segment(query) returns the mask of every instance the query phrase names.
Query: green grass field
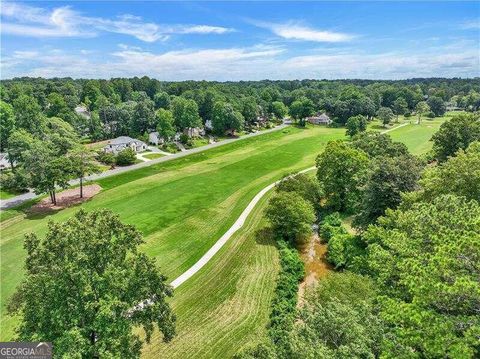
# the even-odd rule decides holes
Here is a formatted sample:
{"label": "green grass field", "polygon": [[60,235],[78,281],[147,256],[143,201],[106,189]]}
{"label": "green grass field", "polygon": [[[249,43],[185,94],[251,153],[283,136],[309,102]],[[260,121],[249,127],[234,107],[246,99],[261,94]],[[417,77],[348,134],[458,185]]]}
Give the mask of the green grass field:
{"label": "green grass field", "polygon": [[148,159],[154,159],[162,157],[166,156],[165,155],[160,153],[150,153],[146,154],[143,154],[143,158],[144,157]]}
{"label": "green grass field", "polygon": [[16,196],[20,193],[13,193],[2,189],[1,191],[0,189],[0,199],[8,199]]}
{"label": "green grass field", "polygon": [[144,358],[230,358],[243,346],[259,342],[266,338],[266,327],[268,323],[270,301],[273,295],[278,268],[278,256],[272,240],[259,230],[266,225],[262,214],[269,194],[260,202],[249,217],[241,231],[237,232],[211,261],[196,275],[177,289],[172,304],[177,317],[177,335],[171,343],[166,344],[161,341],[161,337],[157,333],[153,336],[151,344],[146,346],[143,352]]}
{"label": "green grass field", "polygon": [[[163,272],[173,279],[189,267],[226,231],[257,192],[286,173],[313,165],[315,157],[329,140],[344,137],[344,129],[317,127],[304,130],[292,128],[237,142],[186,157],[133,171],[98,181],[105,190],[83,206],[87,209],[107,207],[118,213],[125,222],[135,224],[145,235],[146,243],[142,249],[157,260]],[[263,200],[245,225],[205,267],[176,291],[172,304],[178,317],[178,334],[171,344],[163,344],[157,336],[144,350],[144,357],[195,358],[229,357],[244,345],[261,340],[265,333],[265,326],[268,320],[269,302],[274,287],[278,264],[276,250],[258,234],[264,225],[260,214],[267,200]],[[9,211],[3,216],[1,225],[2,327],[1,340],[10,339],[15,319],[4,315],[5,302],[21,279],[24,255],[22,241],[24,234],[32,231],[44,235],[47,220],[66,220],[77,208],[72,208],[46,217],[28,215],[22,212]],[[393,137],[406,143],[413,153],[423,153],[427,147],[426,143],[438,126],[410,125],[388,133]]]}
{"label": "green grass field", "polygon": [[[328,141],[337,138],[343,138],[343,129],[314,128],[303,130],[291,128],[240,141],[200,153],[133,171],[98,181],[104,190],[93,199],[83,204],[85,209],[108,208],[118,213],[124,222],[135,224],[145,236],[146,242],[142,249],[157,260],[163,272],[173,279],[194,264],[231,225],[248,203],[259,190],[288,172],[311,166],[316,156]],[[22,246],[24,235],[30,231],[44,236],[48,220],[62,221],[71,216],[78,208],[70,208],[51,215],[32,215],[9,210],[2,216],[0,245],[2,286],[1,290],[2,308],[2,339],[11,337],[14,319],[4,315],[6,302],[22,278],[24,254]]]}

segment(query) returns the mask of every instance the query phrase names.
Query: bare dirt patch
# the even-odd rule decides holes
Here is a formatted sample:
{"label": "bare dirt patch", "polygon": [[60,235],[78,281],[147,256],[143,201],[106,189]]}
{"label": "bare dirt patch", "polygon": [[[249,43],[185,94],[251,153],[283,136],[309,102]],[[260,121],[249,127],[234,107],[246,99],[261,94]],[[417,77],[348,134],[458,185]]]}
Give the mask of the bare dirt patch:
{"label": "bare dirt patch", "polygon": [[60,210],[86,201],[88,200],[100,192],[101,188],[98,184],[92,184],[90,185],[83,186],[83,196],[84,197],[80,198],[80,189],[78,188],[69,189],[56,194],[57,204],[55,205],[52,204],[49,197],[45,198],[36,205],[32,206],[31,211],[37,213],[42,213]]}
{"label": "bare dirt patch", "polygon": [[298,293],[299,298],[298,303],[300,307],[303,303],[303,299],[306,289],[316,284],[321,279],[328,275],[333,270],[333,266],[329,264],[326,258],[327,248],[327,244],[321,242],[317,234],[315,233],[310,240],[304,247],[300,249],[302,259],[305,265],[305,279],[300,283]]}

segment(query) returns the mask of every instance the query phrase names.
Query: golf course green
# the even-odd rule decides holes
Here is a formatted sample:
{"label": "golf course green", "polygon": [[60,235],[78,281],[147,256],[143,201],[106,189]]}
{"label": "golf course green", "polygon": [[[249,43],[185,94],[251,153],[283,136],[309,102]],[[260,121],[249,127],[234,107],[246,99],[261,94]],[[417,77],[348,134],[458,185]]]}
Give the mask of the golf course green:
{"label": "golf course green", "polygon": [[[103,179],[97,182],[103,187],[102,192],[81,206],[87,209],[108,208],[119,214],[124,222],[134,224],[144,235],[146,243],[141,248],[156,260],[162,271],[172,280],[193,265],[233,223],[256,193],[286,173],[312,166],[315,158],[329,140],[344,138],[345,129],[318,127],[303,129],[291,128],[240,141],[193,155]],[[260,340],[265,334],[265,328],[268,318],[269,299],[273,293],[278,262],[276,251],[270,242],[259,233],[265,225],[261,215],[267,198],[263,198],[243,227],[201,271],[177,289],[172,304],[178,317],[177,336],[170,344],[163,344],[156,335],[144,349],[144,357],[188,357],[204,358],[232,356],[241,346]],[[50,214],[33,214],[22,211],[9,210],[2,214],[0,250],[1,256],[1,340],[11,339],[16,320],[5,313],[6,303],[23,277],[23,236],[31,231],[43,236],[49,220],[63,221],[79,208],[75,207]],[[394,140],[404,142],[414,154],[424,153],[432,146],[429,140],[442,121],[425,121],[420,125],[408,124],[389,133]]]}

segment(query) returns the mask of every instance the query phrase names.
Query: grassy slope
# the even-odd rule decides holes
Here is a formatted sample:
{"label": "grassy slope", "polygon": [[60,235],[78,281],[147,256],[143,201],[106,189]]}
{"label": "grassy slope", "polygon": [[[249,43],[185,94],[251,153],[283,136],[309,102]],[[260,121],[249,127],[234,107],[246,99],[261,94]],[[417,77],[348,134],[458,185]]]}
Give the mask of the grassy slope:
{"label": "grassy slope", "polygon": [[265,224],[262,213],[268,199],[264,198],[249,217],[245,225],[198,274],[177,289],[172,304],[178,319],[177,326],[178,334],[171,343],[164,344],[158,334],[153,336],[151,344],[146,346],[143,354],[144,358],[229,358],[243,346],[260,341],[266,337],[266,326],[268,322],[270,300],[273,294],[278,268],[278,259],[277,252],[272,243],[262,235],[258,228],[262,228]]}
{"label": "grassy slope", "polygon": [[[142,249],[157,259],[162,271],[172,279],[184,271],[199,259],[206,251],[231,225],[254,195],[262,188],[287,172],[312,165],[316,155],[328,140],[343,137],[343,130],[319,128],[303,130],[293,129],[285,130],[290,133],[277,132],[241,141],[201,153],[101,180],[100,183],[105,190],[83,206],[88,210],[107,207],[118,213],[123,221],[134,224],[144,233],[146,242]],[[29,215],[7,211],[0,226],[2,235],[0,242],[1,259],[2,339],[9,339],[14,319],[3,315],[6,302],[21,279],[23,270],[24,251],[22,247],[23,237],[27,232],[35,232],[41,236],[45,233],[47,220],[63,221],[79,208],[71,208],[49,216]]]}

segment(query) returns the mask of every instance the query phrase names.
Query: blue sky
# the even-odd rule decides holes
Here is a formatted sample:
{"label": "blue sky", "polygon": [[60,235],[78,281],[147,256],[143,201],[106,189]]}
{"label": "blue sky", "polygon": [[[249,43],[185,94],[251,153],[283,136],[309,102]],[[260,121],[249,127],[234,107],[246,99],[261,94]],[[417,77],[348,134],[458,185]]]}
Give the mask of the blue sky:
{"label": "blue sky", "polygon": [[218,2],[138,2],[128,1],[104,2],[90,1],[24,2],[2,1],[1,9],[1,77],[28,76],[90,78],[128,77],[145,75],[163,80],[244,80],[322,78],[331,79],[344,78],[399,79],[415,77],[480,77],[480,2]]}

